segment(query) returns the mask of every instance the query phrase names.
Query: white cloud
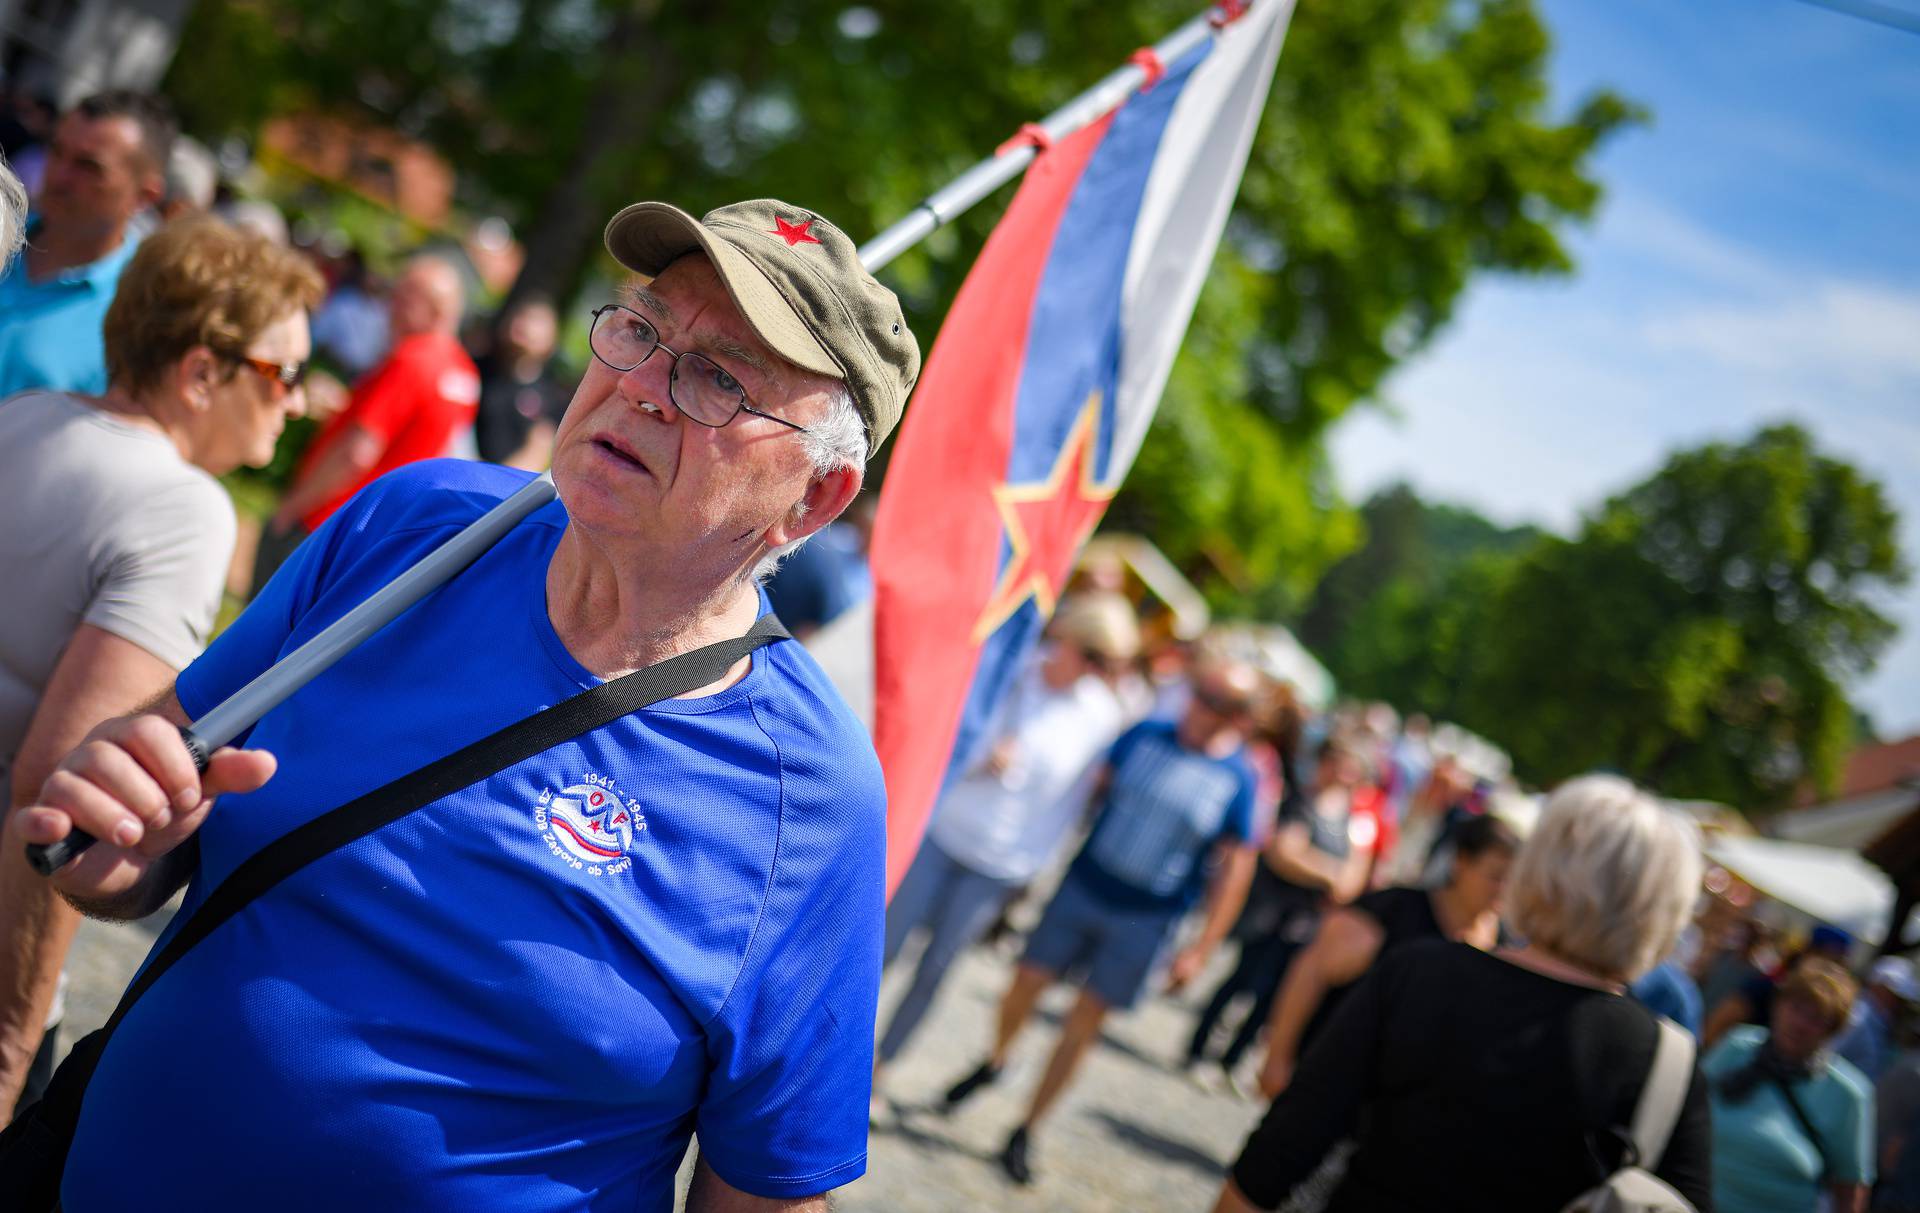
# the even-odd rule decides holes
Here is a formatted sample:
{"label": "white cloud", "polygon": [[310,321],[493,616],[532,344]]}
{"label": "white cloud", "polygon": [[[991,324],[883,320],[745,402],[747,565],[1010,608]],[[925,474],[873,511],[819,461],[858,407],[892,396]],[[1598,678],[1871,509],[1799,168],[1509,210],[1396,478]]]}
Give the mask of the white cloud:
{"label": "white cloud", "polygon": [[1920,388],[1920,294],[1868,283],[1830,280],[1811,284],[1791,295],[1684,307],[1647,320],[1644,331],[1651,348],[1697,354],[1736,370],[1812,377],[1830,384],[1871,391],[1905,382]]}
{"label": "white cloud", "polygon": [[[1604,223],[1582,256],[1590,274],[1570,286],[1501,281],[1474,287],[1448,334],[1388,383],[1394,413],[1366,409],[1343,421],[1331,439],[1343,490],[1356,499],[1395,479],[1406,479],[1427,496],[1467,504],[1504,523],[1531,521],[1571,531],[1582,511],[1655,470],[1673,449],[1711,440],[1739,441],[1767,423],[1790,418],[1810,428],[1821,447],[1853,462],[1883,485],[1902,515],[1902,545],[1912,563],[1920,562],[1920,294],[1872,283],[1805,276],[1656,208],[1627,211],[1631,224]],[[1920,732],[1920,585],[1911,585],[1888,602],[1902,635],[1855,694],[1884,730]],[[1639,291],[1609,290],[1600,280],[1618,280],[1622,255],[1660,263],[1630,274]]]}
{"label": "white cloud", "polygon": [[1727,288],[1768,291],[1790,291],[1795,280],[1776,263],[1751,249],[1731,241],[1651,197],[1628,189],[1609,193],[1602,212],[1597,240],[1615,250],[1640,254],[1660,263],[1670,273],[1680,273]]}

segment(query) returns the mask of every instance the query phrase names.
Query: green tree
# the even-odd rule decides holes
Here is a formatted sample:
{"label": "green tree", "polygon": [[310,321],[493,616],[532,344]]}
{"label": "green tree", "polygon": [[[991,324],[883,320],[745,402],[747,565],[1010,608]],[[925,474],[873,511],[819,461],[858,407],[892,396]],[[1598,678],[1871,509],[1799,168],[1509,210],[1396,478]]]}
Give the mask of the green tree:
{"label": "green tree", "polygon": [[1485,648],[1499,641],[1488,625],[1489,604],[1497,600],[1515,558],[1495,547],[1464,557],[1433,577],[1395,576],[1362,603],[1344,628],[1328,660],[1344,693],[1358,698],[1386,700],[1406,712],[1423,712],[1434,718],[1459,719],[1466,707],[1465,696]]}
{"label": "green tree", "polygon": [[1804,430],[1783,424],[1738,445],[1712,444],[1676,455],[1652,478],[1605,503],[1573,540],[1544,539],[1506,571],[1486,609],[1465,684],[1461,721],[1508,746],[1522,774],[1544,784],[1597,767],[1613,767],[1671,795],[1720,800],[1751,812],[1779,806],[1803,778],[1830,787],[1856,728],[1844,687],[1870,669],[1895,628],[1873,603],[1909,575],[1896,541],[1897,518],[1881,487],[1847,464],[1817,452]]}
{"label": "green tree", "polygon": [[1401,483],[1376,492],[1359,510],[1366,541],[1329,570],[1319,583],[1295,628],[1301,640],[1324,660],[1345,689],[1359,696],[1386,699],[1407,709],[1447,715],[1456,710],[1459,682],[1451,639],[1473,634],[1468,613],[1483,604],[1501,557],[1529,547],[1542,533],[1530,526],[1502,528],[1469,509],[1423,501],[1411,488]]}
{"label": "green tree", "polygon": [[[960,5],[888,0],[824,11],[796,0],[721,0],[682,6],[651,0],[199,0],[167,82],[193,130],[210,135],[249,131],[265,115],[300,106],[364,113],[431,142],[458,167],[465,202],[515,221],[530,252],[520,287],[566,297],[594,259],[600,223],[622,202],[669,197],[695,211],[743,196],[774,194],[822,208],[853,233],[876,232],[1026,122],[1049,110],[1197,11],[1193,0],[982,0]],[[1113,512],[1115,524],[1148,530],[1223,605],[1276,616],[1298,611],[1321,571],[1360,538],[1327,473],[1324,432],[1442,324],[1476,271],[1565,272],[1571,263],[1557,233],[1590,213],[1600,193],[1587,168],[1594,147],[1633,116],[1626,102],[1602,92],[1559,119],[1549,112],[1545,66],[1550,43],[1530,0],[1352,0],[1299,7],[1228,235],[1147,449]],[[992,198],[889,268],[918,333],[929,340],[1003,204]]]}

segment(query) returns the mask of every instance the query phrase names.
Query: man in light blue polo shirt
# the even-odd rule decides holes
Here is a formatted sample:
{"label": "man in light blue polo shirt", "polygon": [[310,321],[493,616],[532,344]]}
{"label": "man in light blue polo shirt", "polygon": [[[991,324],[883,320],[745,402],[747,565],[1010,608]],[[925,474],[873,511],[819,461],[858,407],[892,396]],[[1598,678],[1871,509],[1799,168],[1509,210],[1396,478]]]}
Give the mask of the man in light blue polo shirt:
{"label": "man in light blue polo shirt", "polygon": [[135,248],[127,226],[136,215],[157,203],[164,193],[164,169],[176,127],[166,102],[147,94],[114,90],[87,98],[61,118],[49,151],[36,219],[30,227],[27,248],[0,273],[0,399],[26,389],[45,388],[98,396],[107,384],[101,326],[122,270]]}

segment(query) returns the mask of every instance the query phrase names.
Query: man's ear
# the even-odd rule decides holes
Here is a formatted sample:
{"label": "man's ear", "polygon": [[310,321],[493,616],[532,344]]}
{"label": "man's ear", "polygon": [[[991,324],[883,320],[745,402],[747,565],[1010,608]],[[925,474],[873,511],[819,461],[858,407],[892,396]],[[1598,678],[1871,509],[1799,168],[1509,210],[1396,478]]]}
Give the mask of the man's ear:
{"label": "man's ear", "polygon": [[165,196],[166,190],[165,178],[162,171],[150,169],[142,174],[138,193],[140,202],[143,208],[157,209]]}
{"label": "man's ear", "polygon": [[814,478],[801,502],[766,532],[766,542],[770,548],[782,546],[815,533],[837,518],[859,494],[863,480],[863,469],[856,467],[843,467]]}

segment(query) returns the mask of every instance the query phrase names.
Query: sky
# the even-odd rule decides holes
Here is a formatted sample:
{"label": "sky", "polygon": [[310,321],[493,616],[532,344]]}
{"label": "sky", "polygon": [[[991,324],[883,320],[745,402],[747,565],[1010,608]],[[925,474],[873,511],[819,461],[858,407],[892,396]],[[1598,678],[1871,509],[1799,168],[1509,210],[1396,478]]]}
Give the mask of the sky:
{"label": "sky", "polygon": [[[1880,482],[1901,514],[1901,543],[1916,577],[1883,606],[1903,629],[1874,672],[1850,690],[1884,737],[1920,733],[1920,150],[1920,37],[1791,0],[1537,0],[1555,39],[1550,79],[1562,114],[1593,89],[1607,86],[1651,109],[1652,123],[1618,134],[1592,162],[1608,194],[1594,221],[1570,232],[1575,275],[1544,279],[1486,275],[1469,288],[1449,327],[1387,383],[1382,406],[1350,413],[1332,435],[1334,470],[1351,500],[1402,478],[1427,497],[1470,505],[1502,523],[1534,522],[1570,534],[1588,508],[1657,470],[1670,451],[1712,440],[1741,441],[1769,422],[1791,419],[1810,429],[1820,450],[1853,463]],[[1920,0],[1890,1],[1920,14]]]}

